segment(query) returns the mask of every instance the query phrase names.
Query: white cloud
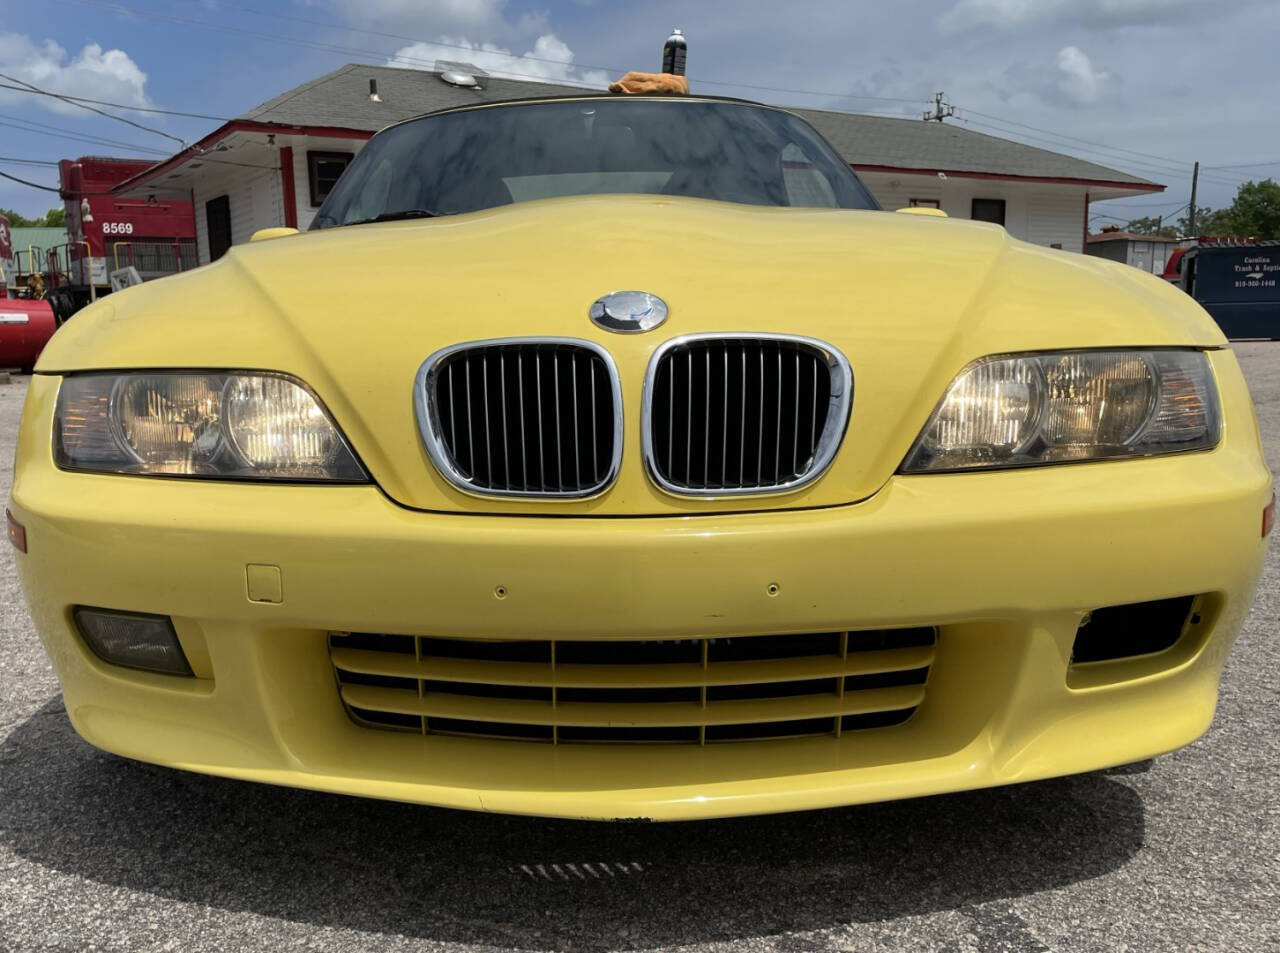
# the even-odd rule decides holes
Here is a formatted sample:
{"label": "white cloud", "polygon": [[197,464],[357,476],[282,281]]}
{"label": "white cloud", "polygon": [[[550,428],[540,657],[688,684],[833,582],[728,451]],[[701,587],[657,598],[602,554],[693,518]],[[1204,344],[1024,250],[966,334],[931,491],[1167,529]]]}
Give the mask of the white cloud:
{"label": "white cloud", "polygon": [[[119,49],[103,50],[99,44],[89,43],[73,59],[61,46],[49,39],[38,45],[26,36],[12,33],[0,33],[0,71],[48,91],[139,106],[150,105],[145,89],[147,76],[125,51]],[[79,114],[84,110],[51,97],[30,96],[0,89],[0,101],[9,102],[19,101],[36,102],[55,112]]]}
{"label": "white cloud", "polygon": [[1044,23],[1067,22],[1094,28],[1131,25],[1152,25],[1163,22],[1185,11],[1205,8],[1201,0],[960,0],[939,18],[939,27],[945,32],[955,32],[982,27],[1011,28]]}
{"label": "white cloud", "polygon": [[554,34],[548,33],[538,37],[531,50],[519,56],[493,43],[473,43],[464,38],[441,37],[438,42],[418,42],[402,48],[388,60],[388,65],[430,70],[438,60],[470,63],[495,76],[604,88],[609,83],[609,76],[600,70],[574,68],[574,52]]}
{"label": "white cloud", "polygon": [[1096,70],[1088,56],[1076,46],[1069,46],[1060,50],[1057,55],[1058,80],[1057,87],[1062,96],[1069,101],[1078,105],[1090,105],[1096,103],[1105,93],[1110,76],[1105,72]]}

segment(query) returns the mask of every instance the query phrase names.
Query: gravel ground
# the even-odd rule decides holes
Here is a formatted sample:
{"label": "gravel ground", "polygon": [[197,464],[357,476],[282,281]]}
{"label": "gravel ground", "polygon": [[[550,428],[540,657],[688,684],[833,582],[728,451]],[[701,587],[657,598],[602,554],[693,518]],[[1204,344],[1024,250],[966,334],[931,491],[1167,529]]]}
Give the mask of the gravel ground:
{"label": "gravel ground", "polygon": [[[681,825],[597,825],[452,812],[265,787],[168,771],[115,758],[80,742],[67,723],[55,679],[31,628],[6,547],[0,549],[0,849],[0,950],[353,950],[555,949],[1123,951],[1280,951],[1280,862],[1278,642],[1280,556],[1272,552],[1252,615],[1229,662],[1215,725],[1205,738],[1181,752],[1129,768],[997,790],[806,814]],[[1273,469],[1280,468],[1280,345],[1248,344],[1237,348],[1253,388]],[[8,461],[26,387],[21,379],[0,388],[0,457]]]}

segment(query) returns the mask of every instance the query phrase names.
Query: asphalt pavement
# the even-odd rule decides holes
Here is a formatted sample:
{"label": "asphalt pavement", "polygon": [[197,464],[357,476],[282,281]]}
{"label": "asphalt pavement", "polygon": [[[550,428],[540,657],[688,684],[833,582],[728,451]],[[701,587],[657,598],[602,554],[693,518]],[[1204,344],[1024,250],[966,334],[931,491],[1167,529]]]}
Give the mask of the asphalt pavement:
{"label": "asphalt pavement", "polygon": [[[1228,663],[1216,720],[1207,736],[1180,752],[1128,768],[1002,789],[822,812],[675,825],[607,825],[472,814],[289,790],[186,774],[127,761],[89,748],[70,729],[52,671],[29,622],[7,546],[0,562],[0,951],[301,950],[711,950],[1280,951],[1280,638],[1280,557],[1272,550],[1254,609]],[[1272,467],[1280,467],[1280,343],[1237,346],[1253,391]],[[25,378],[0,386],[0,443],[5,497]]]}

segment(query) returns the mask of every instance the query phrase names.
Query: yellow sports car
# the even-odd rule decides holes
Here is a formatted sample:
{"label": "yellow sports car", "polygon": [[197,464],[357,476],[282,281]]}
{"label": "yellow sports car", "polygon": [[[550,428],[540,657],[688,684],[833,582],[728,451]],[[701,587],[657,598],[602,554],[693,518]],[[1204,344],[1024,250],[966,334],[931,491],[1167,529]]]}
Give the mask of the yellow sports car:
{"label": "yellow sports car", "polygon": [[1000,226],[880,210],[853,172],[806,122],[781,109],[716,98],[587,96],[472,106],[405,121],[373,136],[331,192],[309,233],[239,246],[210,266],[111,295],[59,330],[38,363],[21,428],[8,526],[26,595],[79,734],[125,757],[242,779],[462,808],[588,818],[680,819],[815,808],[1025,781],[1139,760],[1189,744],[1211,724],[1222,665],[1250,605],[1270,529],[1272,490],[1246,385],[1220,331],[1189,297],[1137,269],[1013,241]]}

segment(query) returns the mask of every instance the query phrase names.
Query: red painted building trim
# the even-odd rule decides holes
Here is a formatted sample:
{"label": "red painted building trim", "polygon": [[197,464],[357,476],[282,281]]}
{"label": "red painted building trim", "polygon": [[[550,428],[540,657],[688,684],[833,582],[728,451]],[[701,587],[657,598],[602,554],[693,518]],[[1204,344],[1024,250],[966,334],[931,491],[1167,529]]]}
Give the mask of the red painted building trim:
{"label": "red painted building trim", "polygon": [[852,164],[854,170],[860,172],[878,172],[898,174],[929,175],[935,176],[940,173],[950,177],[1048,184],[1060,184],[1114,188],[1145,192],[1161,192],[1167,189],[1165,185],[1154,183],[1140,183],[1068,177],[1038,176],[977,172],[958,170],[909,168],[884,165]]}
{"label": "red painted building trim", "polygon": [[111,190],[117,192],[131,190],[147,183],[192,159],[198,158],[232,133],[242,131],[359,140],[367,140],[373,136],[374,132],[340,127],[314,126],[299,126],[243,120],[234,120],[224,124],[194,144],[138,174],[120,183]]}
{"label": "red painted building trim", "polygon": [[293,162],[293,149],[289,146],[280,147],[280,164],[281,180],[284,209],[284,226],[297,229],[297,203],[295,189],[295,180]]}
{"label": "red painted building trim", "polygon": [[[196,240],[194,251],[195,257],[195,263],[197,267],[201,265],[199,250],[199,234],[197,225]],[[190,196],[190,200],[193,212],[193,223],[195,219],[196,209],[194,190],[193,188],[189,190]],[[207,220],[206,222],[206,234],[207,232]]]}

